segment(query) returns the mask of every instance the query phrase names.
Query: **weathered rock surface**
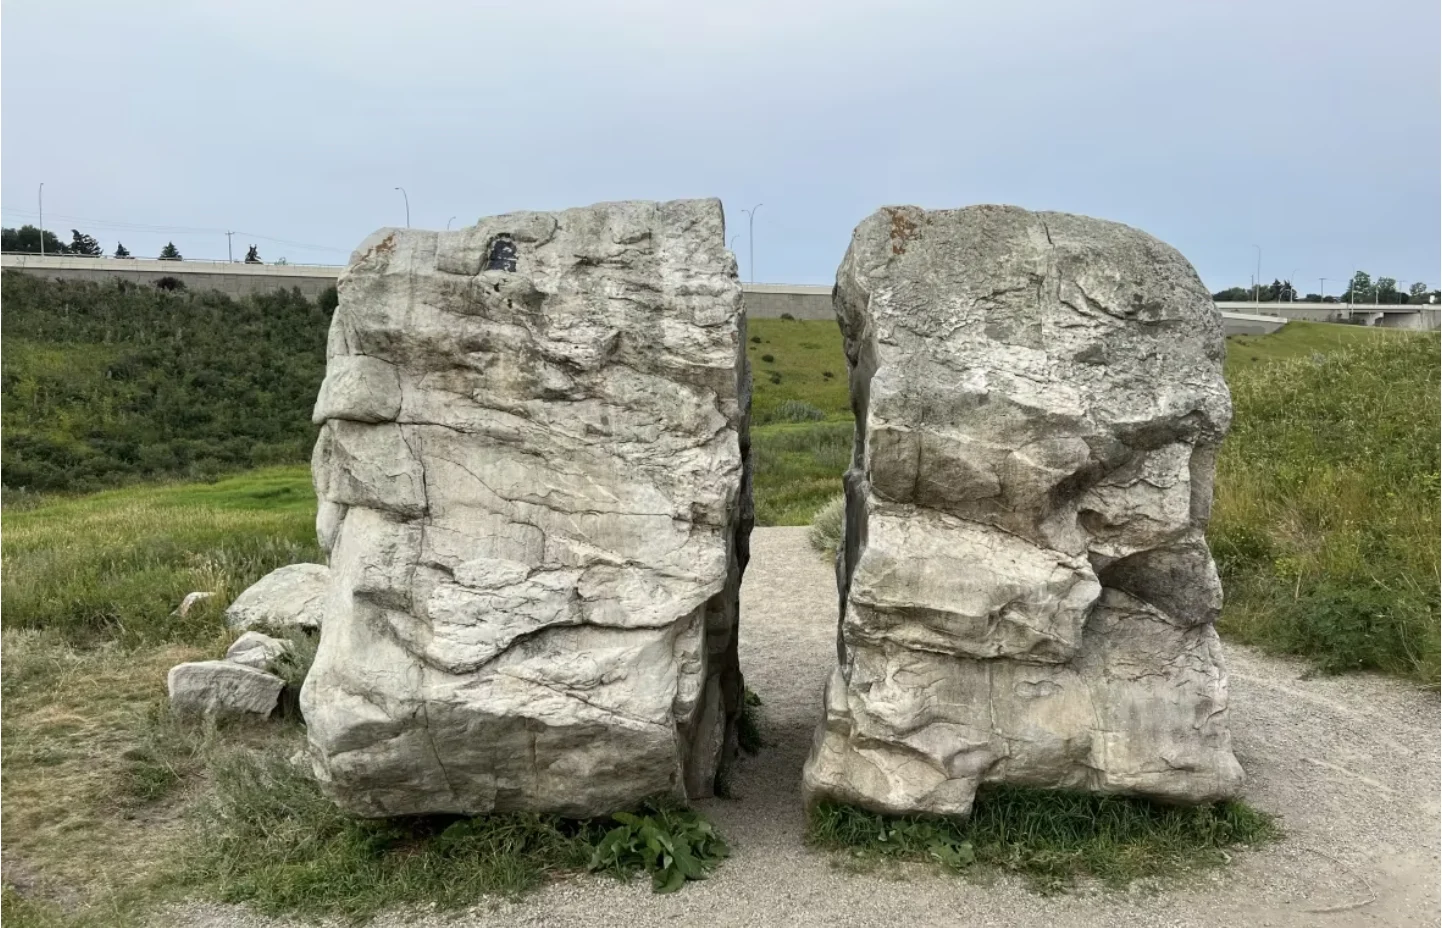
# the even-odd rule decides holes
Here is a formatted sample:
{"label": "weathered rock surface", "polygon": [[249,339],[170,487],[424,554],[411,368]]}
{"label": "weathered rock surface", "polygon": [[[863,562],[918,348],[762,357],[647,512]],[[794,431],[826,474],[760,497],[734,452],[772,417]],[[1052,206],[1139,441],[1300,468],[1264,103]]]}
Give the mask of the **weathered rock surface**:
{"label": "weathered rock surface", "polygon": [[256,631],[247,631],[237,638],[226,652],[225,660],[261,670],[268,670],[275,661],[292,649],[290,642],[272,637]]}
{"label": "weathered rock surface", "polygon": [[978,786],[990,782],[1132,794],[1181,803],[1235,796],[1244,779],[1230,747],[1226,675],[1215,631],[1222,590],[1203,534],[1210,512],[1215,453],[1231,421],[1220,316],[1191,266],[1171,247],[1129,227],[1084,217],[1003,207],[975,207],[953,211],[885,208],[860,224],[838,273],[834,302],[845,338],[858,430],[847,491],[846,536],[837,560],[841,605],[837,668],[827,686],[824,716],[803,774],[809,802],[830,798],[892,813],[968,814]]}
{"label": "weathered rock surface", "polygon": [[361,245],[342,277],[315,419],[322,427],[312,464],[319,501],[317,528],[332,569],[319,649],[301,696],[317,777],[346,810],[365,816],[534,810],[584,816],[610,811],[660,791],[705,797],[733,747],[742,686],[736,655],[737,599],[751,525],[747,425],[750,386],[741,295],[717,200],[613,203],[555,213],[519,213],[489,218],[458,232],[383,229]]}
{"label": "weathered rock surface", "polygon": [[225,611],[226,623],[233,629],[249,629],[258,627],[319,629],[328,589],[329,570],[325,565],[302,563],[285,566],[271,572],[243,592]]}
{"label": "weathered rock surface", "polygon": [[184,663],[172,667],[168,675],[169,698],[174,711],[183,715],[195,715],[222,718],[247,717],[267,717],[276,709],[284,682],[272,674],[228,660]]}

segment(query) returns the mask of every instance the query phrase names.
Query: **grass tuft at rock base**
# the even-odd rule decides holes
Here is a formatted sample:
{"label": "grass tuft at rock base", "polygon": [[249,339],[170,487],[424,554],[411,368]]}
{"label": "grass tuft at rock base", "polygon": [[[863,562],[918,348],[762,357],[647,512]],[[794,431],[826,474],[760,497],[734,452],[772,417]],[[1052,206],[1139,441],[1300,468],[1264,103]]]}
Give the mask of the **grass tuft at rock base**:
{"label": "grass tuft at rock base", "polygon": [[970,818],[964,821],[916,816],[891,817],[836,803],[819,803],[810,814],[808,842],[818,848],[847,851],[857,862],[923,862],[963,872],[976,867],[1018,873],[1040,892],[1064,891],[1088,876],[1116,889],[1142,878],[1177,877],[1228,862],[1228,848],[1267,843],[1282,836],[1274,818],[1237,800],[1196,807],[1167,806],[1133,798],[994,786],[979,793]]}

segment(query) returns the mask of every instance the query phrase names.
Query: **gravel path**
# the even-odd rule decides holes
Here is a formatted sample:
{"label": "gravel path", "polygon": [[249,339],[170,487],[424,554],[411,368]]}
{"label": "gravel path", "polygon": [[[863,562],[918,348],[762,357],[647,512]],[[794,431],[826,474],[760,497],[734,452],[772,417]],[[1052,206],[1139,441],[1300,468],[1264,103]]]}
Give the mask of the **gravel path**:
{"label": "gravel path", "polygon": [[[645,879],[627,885],[592,877],[563,881],[515,903],[485,903],[466,913],[397,912],[376,922],[381,928],[512,926],[647,928],[651,926],[1006,926],[1012,928],[1117,928],[1125,926],[1439,926],[1439,705],[1437,696],[1394,680],[1369,676],[1302,679],[1303,665],[1268,658],[1235,646],[1228,649],[1235,747],[1249,778],[1248,796],[1253,805],[1280,814],[1288,837],[1278,845],[1240,855],[1231,867],[1184,891],[1078,894],[1042,898],[1009,878],[984,886],[922,868],[852,875],[835,867],[830,856],[805,849],[798,779],[819,710],[823,682],[834,659],[836,592],[831,569],[807,547],[804,528],[757,529],[743,591],[742,660],[748,684],[763,697],[765,750],[743,763],[736,781],[737,800],[702,804],[733,847],[733,855],[712,878],[669,896],[653,896]],[[293,923],[259,918],[237,907],[203,905],[172,909],[158,922],[221,928],[276,928]]]}

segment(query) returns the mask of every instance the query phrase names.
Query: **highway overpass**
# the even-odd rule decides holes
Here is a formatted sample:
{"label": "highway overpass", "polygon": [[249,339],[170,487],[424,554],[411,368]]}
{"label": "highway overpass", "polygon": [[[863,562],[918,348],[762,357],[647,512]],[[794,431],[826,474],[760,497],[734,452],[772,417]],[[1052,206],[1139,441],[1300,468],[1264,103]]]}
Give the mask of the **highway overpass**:
{"label": "highway overpass", "polygon": [[[164,277],[173,277],[192,289],[213,289],[234,297],[294,287],[311,299],[335,284],[343,265],[300,265],[252,264],[218,261],[95,258],[25,254],[0,254],[0,267],[57,279],[98,281],[116,278],[149,285]],[[1438,329],[1439,307],[1329,304],[1218,303],[1228,334],[1260,334],[1277,330],[1289,319],[1331,322],[1357,321],[1369,325],[1413,329]],[[830,285],[743,284],[748,314],[757,318],[777,318],[786,313],[798,319],[833,319]]]}

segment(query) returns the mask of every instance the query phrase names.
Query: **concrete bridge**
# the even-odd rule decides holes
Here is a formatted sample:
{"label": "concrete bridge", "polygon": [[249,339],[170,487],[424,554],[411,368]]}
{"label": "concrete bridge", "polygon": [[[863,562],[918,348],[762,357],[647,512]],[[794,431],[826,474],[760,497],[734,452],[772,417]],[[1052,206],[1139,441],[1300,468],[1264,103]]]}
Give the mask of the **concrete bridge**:
{"label": "concrete bridge", "polygon": [[[295,288],[311,300],[335,284],[343,265],[257,264],[201,260],[172,261],[140,258],[129,259],[0,254],[0,267],[56,279],[99,281],[116,278],[149,285],[165,277],[175,278],[191,289],[215,289],[232,297]],[[1440,307],[1424,306],[1264,303],[1218,303],[1227,334],[1264,334],[1275,331],[1291,319],[1328,322],[1351,322],[1385,327],[1437,330]],[[743,284],[748,313],[755,318],[833,319],[830,285]]]}

